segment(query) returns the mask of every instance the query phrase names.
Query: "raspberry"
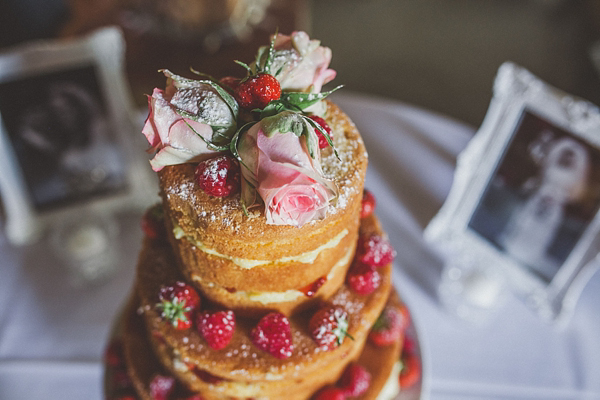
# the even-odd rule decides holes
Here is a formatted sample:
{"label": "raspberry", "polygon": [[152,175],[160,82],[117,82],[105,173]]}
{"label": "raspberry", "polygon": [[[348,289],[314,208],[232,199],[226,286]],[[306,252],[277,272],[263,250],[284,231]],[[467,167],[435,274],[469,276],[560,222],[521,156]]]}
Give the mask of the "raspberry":
{"label": "raspberry", "polygon": [[326,350],[332,350],[342,344],[345,337],[348,336],[348,316],[344,309],[340,307],[326,307],[318,310],[311,318],[309,322],[309,330],[316,343],[322,348]]}
{"label": "raspberry", "polygon": [[161,316],[170,322],[177,330],[184,330],[190,328],[192,324],[191,316],[195,309],[200,307],[200,298],[195,289],[181,281],[177,281],[172,286],[164,286],[160,289],[159,296],[160,303],[157,304],[157,308],[161,311]]}
{"label": "raspberry", "polygon": [[376,202],[374,195],[370,191],[365,189],[363,192],[362,202],[361,203],[360,218],[365,218],[373,213],[375,208]]}
{"label": "raspberry", "polygon": [[371,382],[371,374],[363,367],[355,363],[352,363],[347,366],[338,383],[338,387],[342,389],[345,395],[349,397],[357,397],[365,394],[369,387]]}
{"label": "raspberry", "polygon": [[[324,119],[320,117],[315,115],[312,115],[308,118],[310,118],[319,124],[328,135],[331,140],[333,140],[333,135],[332,130],[325,120]],[[319,148],[321,149],[325,148],[329,146],[329,144],[327,140],[323,134],[318,130],[316,130],[317,135],[319,139]]]}
{"label": "raspberry", "polygon": [[374,324],[369,335],[369,340],[377,346],[386,346],[394,343],[402,337],[408,324],[408,321],[399,309],[394,306],[386,306]]}
{"label": "raspberry", "polygon": [[359,263],[355,263],[348,272],[346,279],[347,284],[352,290],[361,295],[366,295],[370,294],[378,288],[381,282],[381,275],[375,270],[367,265]]}
{"label": "raspberry", "polygon": [[289,320],[282,314],[275,311],[264,316],[258,323],[256,327],[252,329],[250,336],[253,343],[260,349],[267,352],[275,357],[279,359],[284,359],[290,357],[293,351],[292,335]]}
{"label": "raspberry", "polygon": [[174,389],[175,383],[175,379],[170,376],[158,375],[157,373],[152,379],[149,386],[151,395],[154,400],[167,400],[169,396]]}
{"label": "raspberry", "polygon": [[147,237],[151,239],[156,239],[165,235],[164,216],[164,211],[161,205],[158,204],[153,206],[146,211],[142,217],[141,222],[141,226],[142,230]]}
{"label": "raspberry", "polygon": [[217,350],[222,349],[228,345],[232,338],[234,333],[236,323],[233,311],[230,310],[226,311],[220,311],[212,313],[206,312],[198,314],[196,320],[197,328],[208,344],[212,349]]}
{"label": "raspberry", "polygon": [[372,235],[368,237],[360,237],[358,242],[356,259],[359,261],[372,267],[382,267],[392,262],[396,255],[396,252],[389,241],[378,235]]}
{"label": "raspberry", "polygon": [[200,188],[210,195],[217,197],[225,197],[234,192],[240,187],[240,169],[236,159],[230,156],[224,155],[206,160],[199,163],[195,170],[195,179]]}
{"label": "raspberry", "polygon": [[219,82],[224,88],[230,92],[231,92],[235,91],[237,87],[238,87],[240,82],[240,78],[238,78],[231,76],[225,76],[219,80]]}
{"label": "raspberry", "polygon": [[318,392],[314,398],[316,400],[345,400],[346,397],[342,389],[332,386],[327,386]]}
{"label": "raspberry", "polygon": [[251,76],[240,82],[234,92],[235,97],[241,107],[250,110],[258,108],[263,109],[271,100],[278,100],[281,96],[281,88],[279,83],[273,75],[262,73]]}

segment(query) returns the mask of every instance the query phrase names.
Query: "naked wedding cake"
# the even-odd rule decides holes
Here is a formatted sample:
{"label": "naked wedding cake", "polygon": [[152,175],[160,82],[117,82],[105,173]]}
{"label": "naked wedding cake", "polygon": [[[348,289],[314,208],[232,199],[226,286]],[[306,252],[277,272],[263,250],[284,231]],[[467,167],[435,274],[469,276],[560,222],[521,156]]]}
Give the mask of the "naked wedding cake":
{"label": "naked wedding cake", "polygon": [[218,79],[194,71],[197,79],[186,79],[165,69],[166,89],[155,89],[149,99],[149,115],[143,130],[154,154],[150,164],[159,176],[161,203],[145,213],[142,223],[145,236],[137,267],[135,286],[121,321],[121,329],[107,351],[107,399],[126,399],[371,399],[394,398],[398,391],[399,362],[408,315],[391,284],[391,263],[395,254],[373,211],[375,198],[363,188],[367,164],[367,152],[357,129],[345,114],[325,97],[335,90],[321,91],[336,75],[329,67],[332,52],[302,31],[290,35],[274,34],[271,43],[260,48],[253,63],[236,62],[247,71],[244,78],[225,77]]}

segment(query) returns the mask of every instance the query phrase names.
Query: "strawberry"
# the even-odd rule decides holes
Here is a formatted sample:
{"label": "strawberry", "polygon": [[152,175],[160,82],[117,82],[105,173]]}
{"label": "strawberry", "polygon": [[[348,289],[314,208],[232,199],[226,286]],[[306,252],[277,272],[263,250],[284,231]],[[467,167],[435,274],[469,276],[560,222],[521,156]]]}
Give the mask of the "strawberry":
{"label": "strawberry", "polygon": [[142,230],[147,237],[151,239],[156,239],[164,236],[166,232],[164,224],[164,211],[161,204],[156,204],[148,209],[143,215],[140,222]]}
{"label": "strawberry", "polygon": [[403,351],[401,359],[401,369],[399,377],[399,383],[401,388],[408,388],[416,384],[419,380],[421,376],[421,365],[418,356],[413,352],[409,352]]}
{"label": "strawberry", "polygon": [[388,240],[378,235],[375,234],[368,237],[360,236],[357,246],[357,253],[355,258],[361,262],[372,267],[382,267],[392,262],[396,255],[396,252]]}
{"label": "strawberry", "polygon": [[240,187],[240,170],[238,162],[233,157],[226,155],[217,157],[206,160],[199,163],[195,170],[195,179],[200,188],[210,195],[217,197],[225,197],[234,192]]}
{"label": "strawberry", "polygon": [[348,328],[348,317],[346,311],[340,307],[326,307],[318,310],[311,318],[309,322],[309,330],[313,338],[318,345],[325,350],[332,350],[342,344],[345,337],[349,336],[347,332]]}
{"label": "strawberry", "polygon": [[[320,125],[327,134],[332,141],[333,139],[333,135],[331,127],[327,123],[324,119],[320,117],[315,115],[308,116]],[[319,148],[322,149],[328,147],[329,143],[323,134],[319,130],[315,130],[319,139]]]}
{"label": "strawberry", "polygon": [[345,400],[346,398],[342,389],[332,386],[327,386],[319,391],[315,396],[313,400]]}
{"label": "strawberry", "polygon": [[192,321],[191,317],[195,309],[199,308],[201,300],[195,289],[181,281],[177,281],[172,286],[164,286],[160,289],[159,296],[160,301],[156,306],[161,312],[161,316],[172,324],[176,329],[181,330],[189,329],[192,325]]}
{"label": "strawberry", "polygon": [[219,350],[222,349],[228,345],[232,338],[234,333],[236,322],[234,313],[230,310],[227,311],[207,312],[197,314],[196,321],[196,325],[198,330],[211,348],[215,350]]}
{"label": "strawberry", "polygon": [[123,344],[121,340],[115,339],[110,342],[105,351],[104,358],[105,363],[110,367],[114,368],[123,366]]}
{"label": "strawberry", "polygon": [[138,400],[138,398],[136,396],[132,395],[120,395],[111,399],[114,400]]}
{"label": "strawberry", "polygon": [[225,76],[219,80],[219,82],[223,88],[224,87],[227,91],[232,92],[236,91],[235,90],[238,86],[241,80],[242,79],[231,76]]}
{"label": "strawberry", "polygon": [[275,357],[279,359],[284,359],[291,356],[294,348],[292,341],[291,327],[288,319],[282,314],[275,311],[264,316],[252,330],[250,336],[253,343],[260,349],[267,352]]}
{"label": "strawberry", "polygon": [[360,218],[366,218],[374,212],[376,201],[374,196],[369,190],[365,189],[363,192],[362,202],[361,203]]}
{"label": "strawberry", "polygon": [[342,389],[345,395],[349,397],[357,397],[363,395],[369,388],[371,381],[371,374],[362,366],[356,363],[352,363],[347,366],[338,383],[338,387]]}
{"label": "strawberry", "polygon": [[388,305],[384,309],[373,326],[369,335],[369,340],[377,346],[386,346],[394,343],[402,337],[408,324],[408,321],[398,307]]}
{"label": "strawberry", "polygon": [[153,400],[167,400],[169,396],[173,391],[175,386],[175,379],[170,376],[158,375],[154,375],[149,385],[150,393]]}
{"label": "strawberry", "polygon": [[370,294],[378,288],[381,283],[381,275],[374,269],[365,264],[355,262],[351,267],[346,277],[346,283],[353,291],[361,295],[366,295]]}
{"label": "strawberry", "polygon": [[132,389],[133,383],[125,367],[119,367],[112,372],[111,379],[112,386],[120,390],[127,389]]}
{"label": "strawberry", "polygon": [[266,73],[259,73],[255,75],[252,75],[241,81],[234,91],[234,96],[241,107],[250,110],[257,109],[263,109],[270,101],[280,99],[281,95],[281,89],[280,84],[273,75]]}

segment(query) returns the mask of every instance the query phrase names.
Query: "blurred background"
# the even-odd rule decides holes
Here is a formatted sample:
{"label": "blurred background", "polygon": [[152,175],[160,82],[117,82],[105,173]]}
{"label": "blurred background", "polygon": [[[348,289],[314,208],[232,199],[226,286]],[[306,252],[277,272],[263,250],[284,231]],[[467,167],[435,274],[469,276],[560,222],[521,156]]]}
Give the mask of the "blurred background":
{"label": "blurred background", "polygon": [[418,1],[380,0],[121,0],[1,0],[0,5],[0,51],[34,39],[75,37],[106,25],[119,25],[124,30],[127,46],[127,74],[136,103],[142,106],[154,86],[162,86],[165,78],[155,72],[160,68],[167,68],[184,75],[190,66],[217,76],[245,74],[232,59],[251,60],[257,46],[266,43],[268,35],[278,28],[284,34],[296,29],[304,29],[334,50],[332,67],[339,72],[335,82],[345,84],[347,89],[393,98],[444,114],[477,127],[481,122],[489,104],[494,76],[503,61],[512,61],[526,68],[555,87],[600,104],[600,78],[590,55],[591,48],[600,37],[600,0],[422,0]]}

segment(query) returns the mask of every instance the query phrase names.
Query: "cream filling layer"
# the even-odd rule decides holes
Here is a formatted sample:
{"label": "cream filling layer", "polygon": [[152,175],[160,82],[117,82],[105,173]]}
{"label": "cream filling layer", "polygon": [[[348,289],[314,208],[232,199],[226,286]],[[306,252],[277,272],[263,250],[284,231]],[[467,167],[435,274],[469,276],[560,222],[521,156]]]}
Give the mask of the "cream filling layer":
{"label": "cream filling layer", "polygon": [[[298,290],[293,289],[282,292],[258,291],[235,291],[232,295],[241,299],[245,299],[260,303],[264,305],[268,304],[294,301],[303,296],[304,296],[304,293]],[[353,248],[351,247],[342,258],[340,258],[332,268],[326,278],[327,280],[331,280],[336,275],[338,271],[350,262],[353,255]],[[193,275],[192,279],[198,282],[202,282],[202,278],[197,275]],[[214,283],[210,282],[206,286],[213,287],[217,286]],[[219,290],[226,290],[225,288],[219,288]]]}
{"label": "cream filling layer", "polygon": [[324,244],[313,250],[294,256],[285,257],[275,260],[262,260],[248,259],[230,256],[220,253],[215,250],[210,248],[203,243],[192,238],[186,235],[185,234],[181,227],[174,223],[173,233],[176,239],[186,238],[188,240],[199,249],[207,254],[222,258],[229,260],[238,266],[245,269],[250,269],[260,265],[275,264],[294,262],[304,263],[308,264],[314,262],[320,253],[326,249],[335,248],[349,232],[347,229],[342,230],[340,233]]}
{"label": "cream filling layer", "polygon": [[401,370],[401,364],[398,360],[394,365],[391,372],[389,377],[384,386],[378,395],[376,400],[393,400],[397,396],[400,391],[399,379],[399,375]]}

